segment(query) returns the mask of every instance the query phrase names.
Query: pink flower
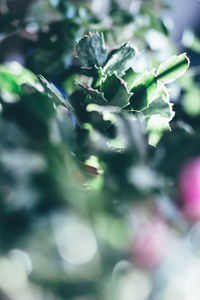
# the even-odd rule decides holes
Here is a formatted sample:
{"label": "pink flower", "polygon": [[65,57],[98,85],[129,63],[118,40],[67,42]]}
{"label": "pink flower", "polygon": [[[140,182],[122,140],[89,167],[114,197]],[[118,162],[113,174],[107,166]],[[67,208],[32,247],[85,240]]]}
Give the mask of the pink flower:
{"label": "pink flower", "polygon": [[157,267],[161,263],[165,256],[167,251],[167,246],[169,239],[169,237],[165,223],[158,219],[156,219],[151,222],[143,227],[139,230],[134,240],[132,247],[132,254],[135,261],[139,266],[145,269],[151,269]]}
{"label": "pink flower", "polygon": [[179,199],[180,199],[182,206],[183,211],[186,216],[191,220],[195,221],[200,219],[200,157],[196,157],[196,158],[188,162],[183,168],[180,173],[178,184]]}

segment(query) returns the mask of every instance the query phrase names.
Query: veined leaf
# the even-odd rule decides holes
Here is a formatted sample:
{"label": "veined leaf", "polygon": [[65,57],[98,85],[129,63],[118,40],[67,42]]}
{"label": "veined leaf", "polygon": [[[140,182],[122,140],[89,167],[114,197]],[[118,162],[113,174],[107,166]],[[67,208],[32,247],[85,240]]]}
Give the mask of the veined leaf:
{"label": "veined leaf", "polygon": [[170,58],[165,62],[160,65],[157,72],[155,68],[149,71],[144,72],[139,78],[135,80],[131,92],[133,92],[133,95],[130,100],[131,108],[137,110],[142,110],[146,108],[156,99],[161,96],[165,93],[165,88],[163,84],[165,83],[169,83],[175,80],[184,74],[189,65],[189,60],[185,53],[178,56],[174,56]]}
{"label": "veined leaf", "polygon": [[144,72],[139,78],[135,80],[133,87],[131,91],[132,93],[133,91],[133,95],[130,100],[130,106],[135,110],[142,110],[148,107],[150,103],[163,94],[164,90],[164,86],[162,84],[158,84],[156,78],[155,73],[156,69],[152,69],[152,70]]}
{"label": "veined leaf", "polygon": [[79,61],[83,66],[84,67],[94,67],[95,65],[99,67],[103,65],[105,63],[107,56],[107,52],[104,45],[104,41],[102,36],[97,33],[88,33],[88,35],[86,35],[82,38],[79,41],[76,45],[76,49]]}
{"label": "veined leaf", "polygon": [[106,63],[103,69],[103,71],[105,74],[109,72],[109,73],[113,73],[115,70],[120,77],[127,69],[131,67],[136,53],[136,49],[128,43],[126,43],[123,45],[118,49],[113,51],[113,53]]}
{"label": "veined leaf", "polygon": [[184,74],[188,67],[190,62],[188,58],[184,52],[183,54],[182,54],[178,56],[173,56],[166,61],[161,64],[158,69],[156,75],[157,80],[160,80],[165,83],[169,83],[174,81],[178,78]]}
{"label": "veined leaf", "polygon": [[86,95],[90,96],[94,101],[94,103],[101,105],[103,105],[107,104],[107,101],[104,96],[104,93],[100,92],[97,90],[85,85],[80,84],[82,83],[76,82],[79,89],[83,91]]}
{"label": "veined leaf", "polygon": [[127,106],[128,104],[129,106],[129,100],[132,94],[127,90],[126,83],[114,73],[112,75],[108,75],[105,81],[102,83],[101,88],[101,92],[105,93],[104,94],[104,96],[107,100],[109,105],[118,106],[122,108]]}

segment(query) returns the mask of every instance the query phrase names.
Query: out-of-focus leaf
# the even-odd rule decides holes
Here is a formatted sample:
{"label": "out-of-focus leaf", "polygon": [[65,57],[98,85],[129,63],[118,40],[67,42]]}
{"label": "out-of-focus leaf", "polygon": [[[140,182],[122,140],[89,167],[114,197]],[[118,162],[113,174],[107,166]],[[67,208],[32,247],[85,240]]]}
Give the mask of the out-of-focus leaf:
{"label": "out-of-focus leaf", "polygon": [[132,13],[124,9],[119,8],[121,7],[116,6],[110,11],[110,15],[112,18],[113,24],[118,26],[122,26],[126,24],[128,24],[133,21],[134,17]]}
{"label": "out-of-focus leaf", "polygon": [[200,39],[190,30],[185,30],[183,34],[182,41],[183,45],[188,48],[198,53],[200,53]]}
{"label": "out-of-focus leaf", "polygon": [[114,247],[121,248],[126,248],[126,244],[128,240],[128,234],[127,229],[124,225],[124,224],[121,220],[113,218],[113,216],[112,215],[104,214],[100,214],[96,216],[95,217],[95,225],[94,225],[97,232],[97,235],[106,242]]}
{"label": "out-of-focus leaf", "polygon": [[[45,14],[49,20],[49,15],[51,15],[52,11],[48,13],[48,7],[42,9],[41,4],[45,1],[40,1],[36,10],[36,20],[40,13],[42,19],[40,24],[44,22],[44,26],[38,28],[37,38],[31,46],[30,50],[27,56],[26,63],[27,67],[31,69],[36,74],[41,74],[50,80],[54,81],[60,79],[67,70],[72,67],[73,55],[74,41],[80,37],[80,24],[77,23],[75,19],[70,19],[54,20],[54,22],[48,20],[47,24],[44,20],[44,16]],[[45,26],[46,30],[42,30]]]}
{"label": "out-of-focus leaf", "polygon": [[78,88],[84,92],[85,94],[90,96],[94,101],[94,103],[101,105],[103,105],[107,104],[107,100],[105,98],[103,93],[98,91],[99,90],[93,89],[91,87],[84,85],[83,85],[78,82],[77,83]]}
{"label": "out-of-focus leaf", "polygon": [[169,119],[169,121],[173,118],[174,114],[173,110],[172,108],[173,104],[169,102],[169,100],[165,97],[157,99],[150,104],[149,107],[143,110],[143,114],[147,117],[149,117],[153,115],[159,115],[161,116]]}
{"label": "out-of-focus leaf", "polygon": [[110,56],[103,69],[103,72],[105,73],[109,73],[118,72],[116,73],[120,76],[125,73],[123,72],[125,71],[133,65],[133,63],[136,53],[136,49],[128,43],[123,44],[120,48],[113,51]]}
{"label": "out-of-focus leaf", "polygon": [[173,56],[166,61],[161,64],[158,69],[156,75],[157,80],[160,80],[165,83],[169,83],[174,81],[178,78],[182,76],[184,74],[188,67],[190,62],[188,58],[184,52],[183,54],[182,54],[178,56]]}
{"label": "out-of-focus leaf", "polygon": [[60,104],[67,108],[75,117],[76,115],[76,114],[73,107],[72,106],[68,101],[61,93],[56,87],[53,83],[49,82],[41,75],[38,76],[38,77],[41,83],[45,89],[46,92],[51,98],[52,96],[55,102],[55,103]]}
{"label": "out-of-focus leaf", "polygon": [[175,114],[172,108],[173,105],[169,102],[169,98],[167,93],[166,95],[161,98],[157,99],[153,102],[151,103],[147,109],[143,110],[144,115],[146,116],[147,124],[147,130],[149,133],[149,142],[152,146],[156,146],[164,131],[166,130],[170,130],[169,122],[171,121]]}
{"label": "out-of-focus leaf", "polygon": [[170,130],[169,121],[169,119],[160,115],[153,115],[148,119],[147,124],[147,130],[149,133],[149,144],[153,146],[156,146],[160,139],[162,135],[165,130]]}
{"label": "out-of-focus leaf", "polygon": [[[0,33],[1,31],[1,36],[0,40],[2,40],[5,38],[9,37],[9,35],[10,35],[17,32],[17,30],[22,29],[24,25],[23,22],[23,17],[21,13],[17,12],[10,12],[8,9],[6,12],[2,13],[2,9],[0,12],[1,24]],[[5,7],[7,5],[2,2],[4,1],[0,1],[0,4]]]}
{"label": "out-of-focus leaf", "polygon": [[18,93],[20,92],[20,88],[16,81],[16,80],[13,76],[13,75],[7,72],[2,72],[0,69],[0,85],[2,90],[6,90],[6,91],[14,93]]}
{"label": "out-of-focus leaf", "polygon": [[89,31],[88,35],[86,35],[82,38],[80,39],[76,45],[76,49],[79,61],[80,61],[83,66],[83,67],[87,67],[102,66],[106,60],[107,56],[107,52],[105,48],[103,37],[104,36],[99,35],[99,33],[90,33]]}
{"label": "out-of-focus leaf", "polygon": [[118,144],[116,143],[123,145],[127,150],[128,148],[131,152],[134,148],[134,152],[137,148],[137,152],[140,158],[144,158],[145,154],[145,148],[146,142],[144,136],[144,123],[141,118],[136,118],[129,114],[125,111],[122,112],[119,107],[109,106],[101,106],[94,104],[89,104],[87,107],[87,111],[92,112],[96,111],[103,116],[103,121],[110,121],[116,128],[116,138],[110,141],[109,144],[111,146]]}
{"label": "out-of-focus leaf", "polygon": [[182,101],[183,107],[186,113],[187,113],[192,116],[196,116],[200,115],[200,91],[198,87],[193,84],[189,90],[183,95],[183,99]]}
{"label": "out-of-focus leaf", "polygon": [[1,65],[0,68],[0,88],[9,92],[15,93],[19,93],[23,84],[28,84],[32,86],[37,87],[38,81],[35,75],[30,71],[21,66],[18,62],[12,62],[5,65]]}
{"label": "out-of-focus leaf", "polygon": [[22,130],[28,134],[28,136],[33,137],[33,144],[37,137],[37,141],[44,140],[48,139],[48,129],[49,123],[52,119],[55,113],[55,110],[52,101],[49,101],[49,98],[43,93],[38,92],[37,90],[34,90],[29,93],[23,93],[19,102],[13,103],[7,103],[3,110],[2,116],[6,119],[16,123]]}
{"label": "out-of-focus leaf", "polygon": [[102,83],[101,90],[104,94],[104,96],[107,100],[109,104],[109,105],[118,106],[122,108],[127,106],[128,104],[129,106],[129,100],[132,94],[127,90],[126,83],[114,73],[112,75],[108,75],[105,81]]}
{"label": "out-of-focus leaf", "polygon": [[62,86],[65,91],[66,91],[67,95],[69,95],[73,93],[75,89],[76,85],[75,86],[75,82],[78,78],[78,74],[75,72],[73,73],[68,75],[64,81],[63,82]]}
{"label": "out-of-focus leaf", "polygon": [[[172,178],[177,178],[178,173],[179,173],[181,168],[185,162],[196,156],[200,155],[200,150],[199,146],[200,142],[200,138],[199,134],[195,134],[191,129],[189,131],[187,124],[181,123],[173,127],[173,132],[166,132],[161,139],[158,144],[155,150],[155,162],[155,166],[159,171],[168,176]],[[163,153],[161,158],[160,153]]]}
{"label": "out-of-focus leaf", "polygon": [[154,28],[159,32],[160,32],[165,35],[167,36],[169,33],[169,31],[164,22],[158,17],[156,18],[152,15],[150,15],[150,18],[153,29]]}
{"label": "out-of-focus leaf", "polygon": [[93,11],[88,9],[88,7],[80,7],[78,10],[78,14],[81,20],[83,25],[87,26],[88,28],[92,25],[90,24],[98,24],[100,21],[97,16],[97,15],[94,14]]}
{"label": "out-of-focus leaf", "polygon": [[67,18],[71,19],[71,18],[75,17],[75,8],[73,4],[69,1],[57,1],[57,6],[61,14],[67,19]]}

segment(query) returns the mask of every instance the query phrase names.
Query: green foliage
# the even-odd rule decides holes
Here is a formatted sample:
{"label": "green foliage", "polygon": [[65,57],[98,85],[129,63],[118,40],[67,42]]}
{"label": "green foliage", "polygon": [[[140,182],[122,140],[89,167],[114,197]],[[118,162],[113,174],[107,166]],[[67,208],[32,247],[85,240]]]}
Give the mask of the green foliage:
{"label": "green foliage", "polygon": [[123,45],[118,49],[112,51],[114,52],[111,52],[107,61],[103,69],[104,74],[116,72],[119,76],[123,75],[126,70],[132,66],[133,62],[135,57],[136,51],[129,43],[127,43]]}
{"label": "green foliage", "polygon": [[107,55],[103,40],[101,36],[97,33],[88,33],[88,35],[86,35],[77,43],[76,48],[79,60],[83,67],[88,67],[99,66],[99,67],[103,65],[106,60]]}
{"label": "green foliage", "polygon": [[112,73],[110,76],[109,73],[105,81],[104,80],[101,87],[101,91],[104,93],[105,97],[108,101],[109,105],[118,106],[122,108],[127,106],[129,103],[129,98],[131,97],[131,93],[129,92],[128,91],[126,87],[126,83],[120,78],[115,74],[117,73]]}
{"label": "green foliage", "polygon": [[[191,220],[187,220],[181,208],[177,185],[180,172],[185,162],[200,154],[200,138],[198,124],[192,127],[184,123],[179,115],[173,120],[177,106],[170,101],[170,82],[181,90],[183,106],[187,115],[199,117],[199,90],[192,73],[188,72],[182,77],[189,65],[189,61],[185,53],[176,56],[171,51],[167,25],[158,16],[157,1],[143,0],[129,10],[130,1],[112,0],[104,16],[78,1],[58,0],[40,0],[33,2],[24,18],[16,26],[12,25],[17,15],[3,14],[2,25],[3,39],[17,30],[25,32],[30,39],[27,43],[28,50],[24,58],[27,69],[15,62],[0,66],[0,276],[0,298],[20,299],[85,300],[126,300],[133,296],[139,299],[161,299],[184,297],[181,287],[190,287],[189,295],[199,295],[199,263],[198,222],[193,227]],[[152,37],[155,33],[160,45],[156,50]],[[170,58],[161,62],[163,51]],[[33,35],[30,28],[31,23],[37,29]],[[149,265],[149,260],[158,259],[155,264]],[[185,276],[185,270],[192,275],[189,284],[190,276]],[[180,86],[173,83],[179,78]],[[188,278],[182,282],[181,274]],[[197,282],[197,293],[193,287]]]}
{"label": "green foliage", "polygon": [[172,82],[178,78],[183,75],[188,67],[189,63],[189,59],[187,57],[185,53],[182,54],[178,56],[174,56],[170,58],[170,59],[160,65],[157,71],[157,79],[160,80],[165,83],[169,83]]}
{"label": "green foliage", "polygon": [[34,74],[30,71],[26,69],[22,68],[22,66],[16,63],[11,63],[13,64],[9,64],[0,67],[0,84],[2,89],[12,93],[19,93],[23,84],[28,83],[33,85],[36,84],[36,80]]}
{"label": "green foliage", "polygon": [[[186,55],[182,54],[178,56],[174,56],[163,63],[156,69],[146,71],[141,75],[134,72],[134,61],[136,53],[133,47],[128,44],[124,44],[123,46],[109,53],[107,61],[102,66],[102,71],[97,74],[91,72],[86,75],[93,78],[93,82],[90,86],[78,85],[87,97],[83,104],[85,106],[89,103],[94,103],[100,105],[106,105],[117,106],[133,114],[144,111],[144,115],[147,125],[147,130],[149,133],[149,140],[152,145],[156,145],[163,131],[170,128],[169,123],[172,119],[174,115],[172,109],[172,105],[169,101],[168,91],[164,84],[171,82],[182,76],[188,67],[189,61]],[[101,36],[95,33],[87,35],[77,43],[78,55],[79,60],[83,62],[83,67],[89,67],[89,65],[82,57],[88,57],[85,53],[92,53],[96,57],[89,56],[93,61],[93,65],[90,64],[91,69],[95,71],[95,66],[99,56],[101,60],[102,50],[93,51],[97,35],[98,36],[97,49],[99,44],[103,46],[103,38],[100,43]],[[86,44],[89,49],[85,50]],[[95,86],[95,90],[91,87]]]}
{"label": "green foliage", "polygon": [[81,84],[77,82],[77,84],[78,88],[84,92],[87,96],[88,96],[90,97],[86,99],[86,104],[92,97],[92,101],[95,103],[100,104],[106,104],[107,102],[107,101],[104,96],[103,92],[101,92],[97,90],[93,89],[90,87],[83,85],[81,85]]}

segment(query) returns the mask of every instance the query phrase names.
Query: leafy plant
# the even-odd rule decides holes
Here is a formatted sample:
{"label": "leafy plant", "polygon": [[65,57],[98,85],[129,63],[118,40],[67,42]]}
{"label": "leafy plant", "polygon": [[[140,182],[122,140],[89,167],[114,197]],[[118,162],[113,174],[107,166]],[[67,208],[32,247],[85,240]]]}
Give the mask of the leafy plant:
{"label": "leafy plant", "polygon": [[[167,59],[161,59],[162,50],[155,50],[150,37],[157,34],[166,41],[168,32],[164,21],[156,17],[155,3],[149,0],[140,2],[137,11],[127,10],[127,1],[113,0],[104,17],[97,15],[85,5],[62,0],[56,1],[40,0],[41,10],[34,13],[36,2],[31,6],[26,22],[20,22],[20,28],[28,32],[31,22],[35,23],[37,39],[27,44],[33,48],[25,58],[28,69],[16,62],[0,65],[0,253],[0,298],[23,299],[111,300],[147,299],[190,298],[199,294],[199,210],[199,191],[198,180],[200,148],[200,137],[197,125],[193,127],[179,120],[170,99],[170,84],[178,79],[185,93],[183,97],[185,105],[198,116],[197,109],[192,107],[194,94],[197,100],[198,88],[190,71],[182,77],[189,65],[187,54],[173,55]],[[12,33],[13,28],[7,25],[9,15],[5,15],[4,31],[8,34]],[[143,71],[138,67],[142,56],[148,58]],[[57,86],[67,89],[67,96]],[[125,42],[128,33],[132,42]],[[105,25],[101,18],[109,20]],[[33,70],[43,75],[34,75]],[[121,43],[120,47],[111,49]],[[127,26],[133,29],[127,31]]]}
{"label": "leafy plant", "polygon": [[[143,73],[139,74],[134,71],[134,61],[138,51],[132,46],[127,43],[107,54],[102,37],[97,33],[89,33],[80,40],[76,46],[77,50],[78,58],[83,66],[81,70],[93,79],[90,86],[81,83],[77,83],[79,89],[86,97],[82,96],[82,109],[87,110],[87,105],[90,104],[115,106],[134,115],[140,113],[145,120],[151,144],[155,145],[165,129],[170,128],[169,123],[173,117],[172,105],[169,101],[169,95],[165,84],[172,82],[183,75],[189,64],[189,60],[185,54],[174,56],[162,63],[159,67]],[[103,119],[101,128],[108,131],[107,125],[103,126]],[[72,96],[73,102],[80,101]]]}

